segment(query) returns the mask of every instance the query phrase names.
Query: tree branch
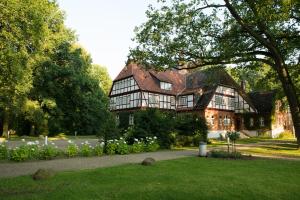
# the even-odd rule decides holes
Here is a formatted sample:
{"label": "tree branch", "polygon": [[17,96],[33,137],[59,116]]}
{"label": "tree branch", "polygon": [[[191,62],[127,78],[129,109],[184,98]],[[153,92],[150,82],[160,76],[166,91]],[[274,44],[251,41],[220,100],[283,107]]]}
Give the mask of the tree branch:
{"label": "tree branch", "polygon": [[253,37],[259,42],[273,53],[277,53],[276,49],[274,49],[274,47],[260,35],[258,34],[247,25],[240,16],[234,8],[229,2],[229,0],[224,0],[226,4],[227,9],[228,9],[231,14],[236,20],[241,27],[243,28]]}
{"label": "tree branch", "polygon": [[195,9],[194,12],[199,12],[197,11],[203,10],[209,8],[217,8],[226,7],[226,5],[222,5],[210,4],[212,5],[208,5]]}
{"label": "tree branch", "polygon": [[186,67],[174,67],[174,69],[182,70],[185,69],[193,69],[201,67],[213,65],[226,64],[234,64],[250,62],[255,61],[262,62],[268,65],[273,66],[274,66],[274,63],[273,63],[268,60],[261,58],[237,58],[239,59],[231,60],[221,60],[223,59],[218,60],[204,61],[193,61],[193,62],[192,66]]}

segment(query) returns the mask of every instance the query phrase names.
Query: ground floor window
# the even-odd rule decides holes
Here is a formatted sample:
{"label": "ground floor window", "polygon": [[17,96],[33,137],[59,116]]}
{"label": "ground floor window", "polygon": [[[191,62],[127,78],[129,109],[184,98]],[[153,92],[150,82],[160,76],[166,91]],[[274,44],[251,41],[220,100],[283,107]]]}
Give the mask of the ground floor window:
{"label": "ground floor window", "polygon": [[265,124],[264,123],[264,118],[262,117],[260,117],[259,122],[260,120],[260,125],[262,128]]}
{"label": "ground floor window", "polygon": [[226,115],[224,118],[224,124],[225,126],[229,126],[230,124],[230,117]]}
{"label": "ground floor window", "polygon": [[134,125],[134,116],[135,115],[131,114],[129,116],[129,125]]}
{"label": "ground floor window", "polygon": [[120,122],[120,120],[119,115],[116,115],[115,118],[116,125],[119,126]]}
{"label": "ground floor window", "polygon": [[251,117],[249,123],[250,127],[253,127],[254,125],[254,119],[252,118]]}

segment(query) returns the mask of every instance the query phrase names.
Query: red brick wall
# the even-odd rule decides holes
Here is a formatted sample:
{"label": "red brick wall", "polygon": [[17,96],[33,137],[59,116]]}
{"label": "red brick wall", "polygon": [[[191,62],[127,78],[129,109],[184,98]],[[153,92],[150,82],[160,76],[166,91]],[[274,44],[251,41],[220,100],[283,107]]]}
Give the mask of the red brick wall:
{"label": "red brick wall", "polygon": [[[205,118],[206,118],[208,123],[208,127],[210,131],[225,130],[234,130],[235,128],[235,123],[236,117],[234,112],[230,112],[221,110],[211,109],[205,109]],[[230,122],[226,127],[224,124],[224,119],[226,115],[229,119],[230,117]],[[213,125],[211,125],[210,120],[211,120],[211,116],[214,116],[214,121]],[[220,123],[219,119],[220,115],[222,118],[222,123]]]}

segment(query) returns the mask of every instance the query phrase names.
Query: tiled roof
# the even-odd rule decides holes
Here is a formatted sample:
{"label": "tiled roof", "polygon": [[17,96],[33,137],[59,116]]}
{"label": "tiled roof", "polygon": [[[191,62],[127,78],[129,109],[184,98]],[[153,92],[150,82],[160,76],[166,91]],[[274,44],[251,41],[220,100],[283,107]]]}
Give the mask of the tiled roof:
{"label": "tiled roof", "polygon": [[252,92],[248,93],[249,96],[259,113],[269,113],[272,111],[274,102],[275,100],[275,91],[270,91],[266,92]]}
{"label": "tiled roof", "polygon": [[[114,81],[117,81],[123,79],[127,77],[133,76],[140,88],[142,90],[154,92],[170,94],[175,95],[181,91],[185,88],[185,76],[182,74],[177,70],[169,70],[158,72],[157,72],[153,70],[146,71],[148,70],[144,69],[136,64],[131,63],[125,67],[122,70]],[[162,90],[160,87],[160,81],[167,82],[172,84],[172,90]]]}

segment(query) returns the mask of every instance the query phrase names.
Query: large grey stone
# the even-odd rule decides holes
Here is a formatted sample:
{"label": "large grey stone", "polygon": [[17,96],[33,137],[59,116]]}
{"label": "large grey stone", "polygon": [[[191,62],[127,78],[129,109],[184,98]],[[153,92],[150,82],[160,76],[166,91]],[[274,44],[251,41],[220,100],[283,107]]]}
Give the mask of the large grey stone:
{"label": "large grey stone", "polygon": [[48,179],[54,176],[55,174],[55,172],[53,170],[49,169],[38,169],[32,176],[33,179],[36,180],[43,180]]}
{"label": "large grey stone", "polygon": [[142,163],[141,164],[145,166],[149,166],[154,164],[155,163],[155,159],[154,159],[150,157],[146,158],[142,161]]}

